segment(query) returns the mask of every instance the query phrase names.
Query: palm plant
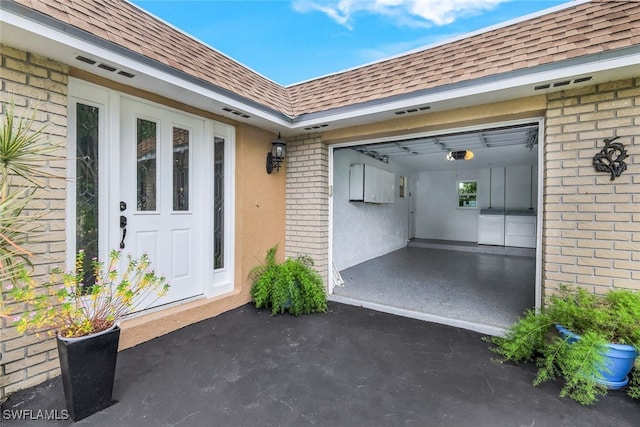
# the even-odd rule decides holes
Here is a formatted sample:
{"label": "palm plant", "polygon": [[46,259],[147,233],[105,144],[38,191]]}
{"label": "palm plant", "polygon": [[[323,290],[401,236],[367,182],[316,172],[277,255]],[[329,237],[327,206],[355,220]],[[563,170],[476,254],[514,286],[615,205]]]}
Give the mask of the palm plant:
{"label": "palm plant", "polygon": [[46,212],[34,213],[27,211],[37,190],[44,187],[46,178],[58,177],[45,169],[48,160],[60,158],[53,154],[60,147],[49,142],[45,134],[46,124],[36,127],[37,108],[27,110],[23,115],[17,116],[14,101],[3,105],[4,113],[0,128],[0,282],[7,280],[14,282],[18,276],[20,263],[30,264],[31,252],[25,247],[29,234],[37,228],[35,220],[42,217]]}

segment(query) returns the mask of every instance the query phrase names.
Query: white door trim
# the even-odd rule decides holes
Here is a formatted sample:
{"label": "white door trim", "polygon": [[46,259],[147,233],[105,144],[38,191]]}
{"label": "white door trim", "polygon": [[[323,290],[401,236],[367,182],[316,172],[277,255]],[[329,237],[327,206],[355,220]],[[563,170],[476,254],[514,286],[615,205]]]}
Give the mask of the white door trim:
{"label": "white door trim", "polygon": [[[114,126],[111,120],[114,94],[105,88],[70,77],[69,82],[67,117],[67,193],[66,216],[66,240],[67,244],[66,259],[66,269],[71,270],[75,264],[76,246],[76,181],[76,128],[77,124],[76,109],[76,103],[99,107],[99,127],[98,131],[99,145],[99,162],[98,167],[99,171],[109,170],[113,162],[111,149],[108,143],[112,138]],[[101,187],[98,194],[99,220],[98,240],[99,244],[99,257],[103,259],[108,258],[110,243],[110,225],[112,213],[109,208],[109,194],[115,189],[110,179],[104,180],[100,176],[100,183]]]}
{"label": "white door trim", "polygon": [[119,225],[120,175],[118,171],[120,160],[121,105],[124,98],[151,105],[204,121],[204,138],[207,149],[203,161],[203,179],[209,180],[207,184],[212,191],[213,142],[215,135],[225,139],[225,177],[224,252],[226,257],[224,267],[214,272],[212,263],[213,255],[213,205],[206,202],[213,198],[206,196],[213,193],[204,190],[203,224],[202,226],[204,243],[198,253],[202,256],[201,269],[203,295],[207,297],[219,296],[233,291],[235,279],[235,165],[236,145],[235,127],[200,116],[143,99],[69,76],[67,107],[68,114],[67,157],[67,171],[66,238],[67,246],[66,269],[72,269],[75,264],[76,214],[75,170],[76,130],[75,103],[80,102],[84,104],[99,107],[99,171],[100,175],[99,204],[99,258],[107,259],[111,249],[118,248],[120,241],[120,230]]}

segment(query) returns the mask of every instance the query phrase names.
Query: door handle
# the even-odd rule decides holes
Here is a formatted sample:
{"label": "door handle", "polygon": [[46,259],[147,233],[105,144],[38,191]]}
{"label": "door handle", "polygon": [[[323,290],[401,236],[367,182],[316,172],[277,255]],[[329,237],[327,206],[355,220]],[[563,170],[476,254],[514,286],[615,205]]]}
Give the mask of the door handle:
{"label": "door handle", "polygon": [[120,249],[124,249],[125,247],[125,242],[127,222],[127,217],[121,214],[120,219],[120,227],[122,231],[122,236],[120,244]]}

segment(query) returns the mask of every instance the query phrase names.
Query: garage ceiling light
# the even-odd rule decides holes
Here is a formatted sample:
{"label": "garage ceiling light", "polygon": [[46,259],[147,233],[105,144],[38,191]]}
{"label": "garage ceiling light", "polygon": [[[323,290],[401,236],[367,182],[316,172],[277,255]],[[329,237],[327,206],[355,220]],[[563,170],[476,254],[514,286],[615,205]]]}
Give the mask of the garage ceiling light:
{"label": "garage ceiling light", "polygon": [[448,152],[446,156],[447,161],[462,160],[469,160],[473,158],[474,156],[473,152],[469,150],[465,150],[461,151],[456,151]]}

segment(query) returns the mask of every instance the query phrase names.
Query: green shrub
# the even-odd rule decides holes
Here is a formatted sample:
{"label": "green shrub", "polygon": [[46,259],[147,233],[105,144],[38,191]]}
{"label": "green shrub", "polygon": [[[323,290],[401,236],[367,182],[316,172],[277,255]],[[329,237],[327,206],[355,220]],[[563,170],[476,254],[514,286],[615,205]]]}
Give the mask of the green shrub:
{"label": "green shrub", "polygon": [[[507,330],[504,335],[486,339],[494,346],[490,349],[502,357],[502,361],[521,362],[535,362],[538,367],[534,385],[560,377],[566,381],[561,391],[561,397],[569,397],[582,404],[592,404],[607,393],[607,388],[591,379],[599,377],[599,373],[604,367],[604,358],[601,353],[608,343],[629,344],[640,350],[640,293],[627,290],[616,289],[604,294],[591,294],[582,288],[574,289],[561,285],[559,294],[551,296],[542,310],[530,310]],[[633,398],[640,398],[640,369],[637,362],[626,393]],[[554,325],[561,325],[581,337],[577,342],[568,337],[564,337],[557,332]]]}
{"label": "green shrub", "polygon": [[253,268],[250,274],[252,279],[251,296],[257,308],[268,308],[274,315],[286,312],[296,315],[327,311],[327,300],[323,281],[319,274],[312,268],[313,262],[309,256],[300,256],[296,258],[290,258],[282,263],[277,263],[275,257],[277,245],[268,250],[264,263]]}

